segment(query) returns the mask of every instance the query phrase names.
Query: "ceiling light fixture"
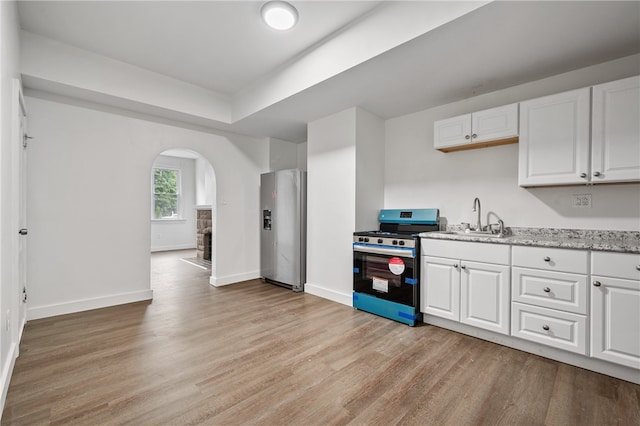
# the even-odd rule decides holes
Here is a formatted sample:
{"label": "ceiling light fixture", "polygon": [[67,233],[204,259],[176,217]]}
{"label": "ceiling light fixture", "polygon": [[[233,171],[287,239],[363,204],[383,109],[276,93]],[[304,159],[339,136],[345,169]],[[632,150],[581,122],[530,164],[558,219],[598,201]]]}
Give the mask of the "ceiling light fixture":
{"label": "ceiling light fixture", "polygon": [[266,3],[265,3],[261,9],[262,18],[265,23],[272,28],[279,30],[287,30],[292,28],[296,25],[298,18],[298,13],[295,7],[288,3],[283,1],[271,1]]}

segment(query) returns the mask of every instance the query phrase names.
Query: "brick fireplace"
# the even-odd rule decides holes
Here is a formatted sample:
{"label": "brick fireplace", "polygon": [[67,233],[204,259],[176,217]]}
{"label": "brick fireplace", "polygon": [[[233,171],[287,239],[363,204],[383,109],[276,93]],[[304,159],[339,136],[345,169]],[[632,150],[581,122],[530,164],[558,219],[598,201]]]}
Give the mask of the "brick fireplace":
{"label": "brick fireplace", "polygon": [[197,209],[196,235],[197,237],[197,258],[212,261],[212,214],[211,207],[199,207]]}

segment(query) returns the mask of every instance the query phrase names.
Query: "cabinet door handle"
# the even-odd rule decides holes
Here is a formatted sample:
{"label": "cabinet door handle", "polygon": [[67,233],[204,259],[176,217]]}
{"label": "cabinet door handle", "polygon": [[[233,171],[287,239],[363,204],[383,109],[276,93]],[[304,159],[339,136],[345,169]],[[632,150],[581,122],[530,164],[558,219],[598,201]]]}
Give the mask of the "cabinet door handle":
{"label": "cabinet door handle", "polygon": [[548,293],[552,290],[548,287],[545,287],[543,290],[544,292]]}
{"label": "cabinet door handle", "polygon": [[598,287],[602,286],[601,285],[601,282],[597,281],[594,281],[593,284],[593,286]]}
{"label": "cabinet door handle", "polygon": [[473,133],[471,137],[473,138],[477,138],[477,134],[474,133],[474,135]]}
{"label": "cabinet door handle", "polygon": [[640,271],[640,265],[636,265],[636,270],[639,271]]}
{"label": "cabinet door handle", "polygon": [[468,140],[470,139],[470,135],[465,135],[465,139]]}
{"label": "cabinet door handle", "polygon": [[543,330],[547,331],[551,328],[549,326],[545,324],[545,326],[544,324],[542,328],[544,329]]}
{"label": "cabinet door handle", "polygon": [[464,265],[459,266],[462,268],[460,269],[466,269],[466,266]]}
{"label": "cabinet door handle", "polygon": [[592,174],[597,177],[601,176],[601,173],[597,171]]}
{"label": "cabinet door handle", "polygon": [[580,173],[580,178],[587,178],[587,174],[585,173]]}
{"label": "cabinet door handle", "polygon": [[550,262],[551,259],[549,258],[551,257],[545,256],[543,260],[546,262]]}
{"label": "cabinet door handle", "polygon": [[458,264],[453,264],[453,267],[457,269],[459,266]]}

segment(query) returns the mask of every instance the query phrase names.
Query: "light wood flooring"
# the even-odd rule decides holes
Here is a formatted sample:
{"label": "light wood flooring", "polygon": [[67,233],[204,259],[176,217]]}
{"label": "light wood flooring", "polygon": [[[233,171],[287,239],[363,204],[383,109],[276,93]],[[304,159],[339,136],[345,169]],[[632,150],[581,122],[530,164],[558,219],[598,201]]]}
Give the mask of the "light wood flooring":
{"label": "light wood flooring", "polygon": [[482,425],[640,425],[640,386],[428,325],[413,328],[307,294],[300,294],[256,280],[219,288],[208,285],[208,272],[180,260],[186,252],[155,253],[152,258],[154,302],[138,303],[28,322],[2,417],[2,425],[120,425],[176,425],[199,424],[224,425]]}

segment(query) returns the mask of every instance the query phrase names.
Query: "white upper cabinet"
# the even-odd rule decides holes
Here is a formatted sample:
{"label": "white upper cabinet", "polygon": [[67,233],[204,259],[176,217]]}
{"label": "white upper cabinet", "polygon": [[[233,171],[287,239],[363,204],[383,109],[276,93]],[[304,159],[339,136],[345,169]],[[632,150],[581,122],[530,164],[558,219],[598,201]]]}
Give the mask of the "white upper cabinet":
{"label": "white upper cabinet", "polygon": [[640,75],[625,79],[599,85],[593,87],[592,140],[592,156],[591,179],[594,183],[601,182],[619,182],[640,180]]}
{"label": "white upper cabinet", "polygon": [[536,186],[587,183],[589,173],[589,143],[590,87],[531,100],[520,103],[519,179],[519,186]]}
{"label": "white upper cabinet", "polygon": [[437,149],[448,147],[464,145],[470,143],[471,137],[471,114],[467,114],[455,117],[434,122],[434,147]]}
{"label": "white upper cabinet", "polygon": [[463,115],[434,122],[434,147],[445,152],[517,142],[518,130],[518,103]]}
{"label": "white upper cabinet", "polygon": [[519,186],[544,186],[597,183],[640,181],[640,75],[595,86],[548,96],[520,103],[519,178]]}

